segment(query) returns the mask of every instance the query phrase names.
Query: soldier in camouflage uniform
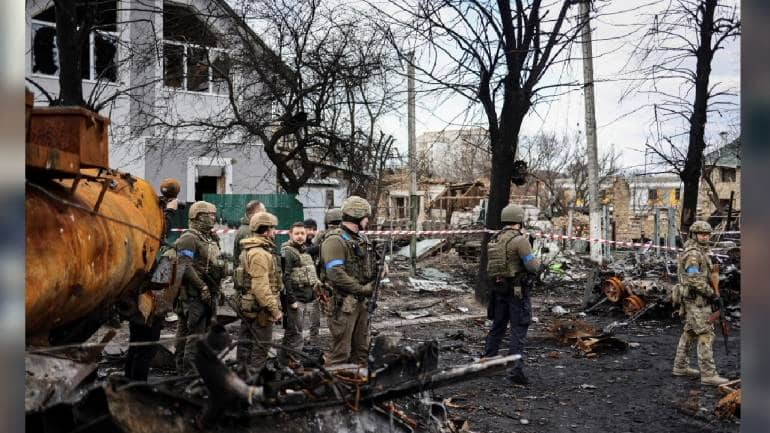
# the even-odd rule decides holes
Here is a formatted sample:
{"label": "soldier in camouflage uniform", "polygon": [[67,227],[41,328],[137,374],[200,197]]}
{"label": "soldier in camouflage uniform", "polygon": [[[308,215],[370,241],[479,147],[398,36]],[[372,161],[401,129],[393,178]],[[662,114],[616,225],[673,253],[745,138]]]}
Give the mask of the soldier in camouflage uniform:
{"label": "soldier in camouflage uniform", "polygon": [[[216,301],[219,295],[221,279],[224,275],[224,264],[220,258],[219,239],[212,231],[216,218],[216,208],[213,204],[203,201],[194,202],[189,211],[189,229],[185,230],[176,242],[175,247],[180,265],[186,265],[182,279],[176,311],[179,317],[177,328],[177,338],[206,333],[216,312]],[[181,338],[176,345],[176,356],[177,370],[179,374],[189,373],[194,367],[196,345]]]}
{"label": "soldier in camouflage uniform", "polygon": [[333,290],[330,301],[331,309],[328,324],[332,339],[332,348],[327,360],[328,365],[340,364],[349,362],[363,364],[367,362],[369,340],[367,301],[373,291],[373,281],[376,277],[376,260],[371,242],[361,231],[366,229],[371,211],[369,203],[361,197],[351,196],[344,201],[341,210],[343,214],[341,227],[327,231],[321,247],[321,257],[327,281]]}
{"label": "soldier in camouflage uniform", "polygon": [[[164,319],[165,311],[155,311],[146,318],[136,307],[129,318],[129,343],[141,343],[159,340]],[[171,228],[174,215],[178,208],[178,201],[177,197],[180,190],[180,185],[175,179],[167,178],[160,183],[160,191],[159,202],[164,214],[164,230],[160,242],[161,246],[157,255],[156,260],[170,249],[167,240]],[[125,366],[125,376],[131,380],[146,381],[148,377],[151,362],[158,350],[158,345],[151,345],[141,346],[137,345],[128,347]],[[143,291],[150,289],[146,287],[141,287],[139,295]],[[138,296],[135,302],[139,305]]]}
{"label": "soldier in camouflage uniform", "polygon": [[[709,284],[709,275],[712,271],[712,263],[709,257],[708,243],[711,232],[711,226],[703,221],[696,221],[690,228],[690,237],[684,245],[684,250],[679,257],[678,268],[679,283],[674,290],[679,292],[671,297],[680,300],[680,315],[684,315],[685,325],[677,347],[672,374],[676,376],[700,376],[702,384],[719,385],[729,381],[718,375],[713,357],[714,325],[707,320],[711,313],[710,303],[716,300],[717,294]],[[689,367],[689,353],[693,343],[697,343],[697,353],[699,369]]]}
{"label": "soldier in camouflage uniform", "polygon": [[[282,345],[292,349],[297,352],[301,352],[303,347],[303,328],[304,316],[313,306],[317,304],[315,295],[316,287],[319,283],[313,259],[307,251],[305,241],[305,224],[299,222],[292,225],[289,232],[290,240],[284,243],[281,248],[281,255],[284,263],[283,276],[287,299],[287,307],[285,317],[285,331]],[[288,363],[289,359],[295,364],[300,361],[294,353],[287,354],[283,349],[280,354],[282,363]]]}
{"label": "soldier in camouflage uniform", "polygon": [[280,260],[275,251],[275,229],[279,220],[273,215],[266,212],[258,212],[251,217],[250,224],[252,235],[241,241],[240,245],[242,249],[240,267],[244,272],[236,271],[236,275],[242,275],[244,287],[240,302],[240,308],[243,318],[239,331],[236,357],[244,375],[248,376],[264,366],[272,342],[273,324],[281,322],[283,315],[280,307],[279,294],[282,288]]}
{"label": "soldier in camouflage uniform", "polygon": [[[315,220],[311,219],[306,219],[303,223],[305,227],[306,239],[304,244],[305,252],[309,254],[316,265],[316,275],[318,275],[317,268],[318,259],[320,254],[320,244],[315,241],[319,234],[317,230],[317,224]],[[309,321],[309,334],[306,343],[309,343],[311,339],[319,335],[320,325],[320,306],[316,295],[313,301],[309,304],[305,310],[303,320]]]}
{"label": "soldier in camouflage uniform", "polygon": [[[508,204],[501,212],[501,221],[505,226],[490,242],[490,246],[494,244],[499,245],[504,254],[501,265],[507,269],[506,276],[494,277],[490,271],[490,277],[492,284],[489,303],[489,316],[494,320],[487,336],[483,357],[497,356],[501,341],[510,322],[511,334],[509,355],[518,354],[523,356],[526,342],[526,336],[531,319],[530,287],[524,277],[527,273],[536,274],[542,270],[540,262],[532,253],[529,237],[520,231],[524,218],[524,210],[520,205]],[[508,373],[508,379],[515,384],[525,385],[529,383],[523,372],[523,359],[518,361]],[[492,254],[488,253],[490,264],[493,260]]]}
{"label": "soldier in camouflage uniform", "polygon": [[[266,212],[266,208],[260,201],[254,200],[248,202],[245,208],[245,216],[241,218],[240,222],[241,224],[234,238],[233,251],[233,267],[239,267],[240,250],[241,251],[240,241],[253,235],[249,226],[251,217],[258,212]],[[243,288],[238,287],[234,287],[238,294]]]}

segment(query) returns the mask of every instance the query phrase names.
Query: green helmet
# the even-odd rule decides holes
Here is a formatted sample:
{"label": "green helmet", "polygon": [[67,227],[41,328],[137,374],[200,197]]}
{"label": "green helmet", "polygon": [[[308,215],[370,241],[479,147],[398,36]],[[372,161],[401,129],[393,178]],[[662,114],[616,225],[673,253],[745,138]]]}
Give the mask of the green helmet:
{"label": "green helmet", "polygon": [[203,201],[197,201],[190,206],[188,215],[190,220],[196,219],[200,213],[216,213],[216,206],[211,203]]}
{"label": "green helmet", "polygon": [[501,214],[501,222],[510,224],[517,223],[521,224],[524,220],[524,210],[521,206],[514,204],[509,204],[502,209]]}
{"label": "green helmet", "polygon": [[341,209],[342,214],[347,215],[354,218],[360,219],[367,217],[371,215],[371,207],[369,203],[364,199],[358,196],[353,195],[344,200]]}
{"label": "green helmet", "polygon": [[339,224],[342,219],[342,212],[340,208],[334,208],[327,210],[324,220],[325,224]]}
{"label": "green helmet", "polygon": [[712,227],[707,222],[703,221],[696,221],[690,226],[689,231],[691,233],[702,233],[711,234],[712,230]]}
{"label": "green helmet", "polygon": [[257,212],[252,216],[250,220],[249,225],[251,231],[255,232],[262,226],[271,226],[275,227],[278,223],[277,217],[270,213],[266,212]]}

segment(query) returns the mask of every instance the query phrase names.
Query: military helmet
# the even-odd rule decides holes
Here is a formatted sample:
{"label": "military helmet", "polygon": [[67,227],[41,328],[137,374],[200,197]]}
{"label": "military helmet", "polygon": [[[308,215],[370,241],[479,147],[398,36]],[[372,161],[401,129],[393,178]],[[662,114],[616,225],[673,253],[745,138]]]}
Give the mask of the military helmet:
{"label": "military helmet", "polygon": [[191,205],[189,209],[189,219],[196,219],[197,216],[202,213],[216,213],[216,206],[211,203],[204,201],[197,201]]}
{"label": "military helmet", "polygon": [[371,207],[369,203],[364,199],[358,196],[353,195],[344,200],[341,209],[342,215],[347,215],[354,218],[361,219],[370,215],[371,213]]}
{"label": "military helmet", "polygon": [[275,227],[278,223],[278,219],[273,214],[266,212],[257,212],[252,216],[250,220],[249,225],[251,231],[255,232],[262,226],[271,226]]}
{"label": "military helmet", "polygon": [[340,208],[333,208],[326,211],[325,217],[325,224],[339,224],[342,219],[342,212]]}
{"label": "military helmet", "polygon": [[175,179],[171,178],[167,178],[162,180],[160,184],[160,190],[161,194],[165,197],[172,198],[176,198],[180,191],[180,186],[179,182]]}
{"label": "military helmet", "polygon": [[521,206],[514,204],[509,204],[502,209],[501,214],[501,223],[517,223],[521,224],[524,220],[524,210]]}
{"label": "military helmet", "polygon": [[696,221],[691,225],[689,229],[690,233],[702,233],[711,234],[712,230],[712,227],[705,221]]}

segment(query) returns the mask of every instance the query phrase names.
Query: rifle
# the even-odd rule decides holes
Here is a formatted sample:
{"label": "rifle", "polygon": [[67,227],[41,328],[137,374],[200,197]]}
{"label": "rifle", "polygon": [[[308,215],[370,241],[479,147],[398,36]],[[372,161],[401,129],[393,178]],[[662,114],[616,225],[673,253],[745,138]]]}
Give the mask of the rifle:
{"label": "rifle", "polygon": [[[383,249],[380,257],[378,262],[377,273],[376,279],[375,279],[371,297],[368,303],[367,308],[369,315],[373,314],[377,306],[377,298],[378,300],[381,284],[383,278],[385,259],[387,248],[388,243],[383,242]],[[389,241],[392,242],[392,237]]]}
{"label": "rifle", "polygon": [[720,295],[719,286],[719,265],[713,265],[708,281],[716,295],[716,299],[712,303],[712,308],[713,312],[708,319],[708,323],[712,323],[719,319],[719,326],[723,338],[726,354],[729,354],[728,341],[729,330],[724,311],[725,311],[724,302]]}

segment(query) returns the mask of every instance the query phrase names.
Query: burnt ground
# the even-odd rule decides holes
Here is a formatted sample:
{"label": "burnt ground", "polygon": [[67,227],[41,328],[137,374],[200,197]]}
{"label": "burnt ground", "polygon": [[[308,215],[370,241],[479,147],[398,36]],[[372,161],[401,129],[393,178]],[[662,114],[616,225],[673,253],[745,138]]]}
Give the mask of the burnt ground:
{"label": "burnt ground", "polygon": [[[632,345],[622,353],[600,353],[593,357],[585,357],[578,349],[556,342],[546,330],[546,325],[558,317],[550,310],[557,305],[570,311],[557,319],[581,319],[600,329],[611,322],[625,319],[618,307],[597,308],[597,315],[579,316],[582,287],[577,281],[570,283],[566,281],[546,291],[533,294],[533,322],[530,327],[525,370],[532,384],[525,387],[509,385],[503,374],[480,378],[432,391],[433,399],[446,401],[449,417],[466,425],[471,432],[568,432],[591,431],[634,432],[738,432],[740,425],[737,419],[719,419],[712,412],[722,394],[716,387],[701,385],[697,379],[674,377],[670,374],[676,345],[681,331],[681,324],[666,313],[650,314],[627,326],[616,329],[615,336]],[[473,267],[458,260],[440,261],[428,259],[422,263],[419,273],[423,281],[410,281],[401,268],[394,266],[373,320],[374,332],[399,333],[408,344],[437,338],[441,348],[439,358],[441,367],[468,363],[477,360],[482,350],[489,322],[485,321],[486,309],[474,300],[471,280]],[[740,376],[740,328],[734,324],[729,343],[730,355],[725,354],[721,336],[715,340],[714,353],[719,372],[730,379]],[[100,374],[120,374],[122,355],[100,365]],[[315,344],[325,350],[330,344],[328,331],[322,322],[321,338]],[[111,345],[114,353],[126,336],[124,329]],[[175,323],[167,323],[163,331],[163,337],[173,336]],[[171,375],[172,371],[153,368],[152,377]],[[428,312],[428,317],[412,318],[406,316]],[[236,331],[234,321],[228,329]],[[500,347],[507,348],[507,338]],[[310,346],[309,353],[319,353]],[[430,266],[430,272],[421,272]]]}

